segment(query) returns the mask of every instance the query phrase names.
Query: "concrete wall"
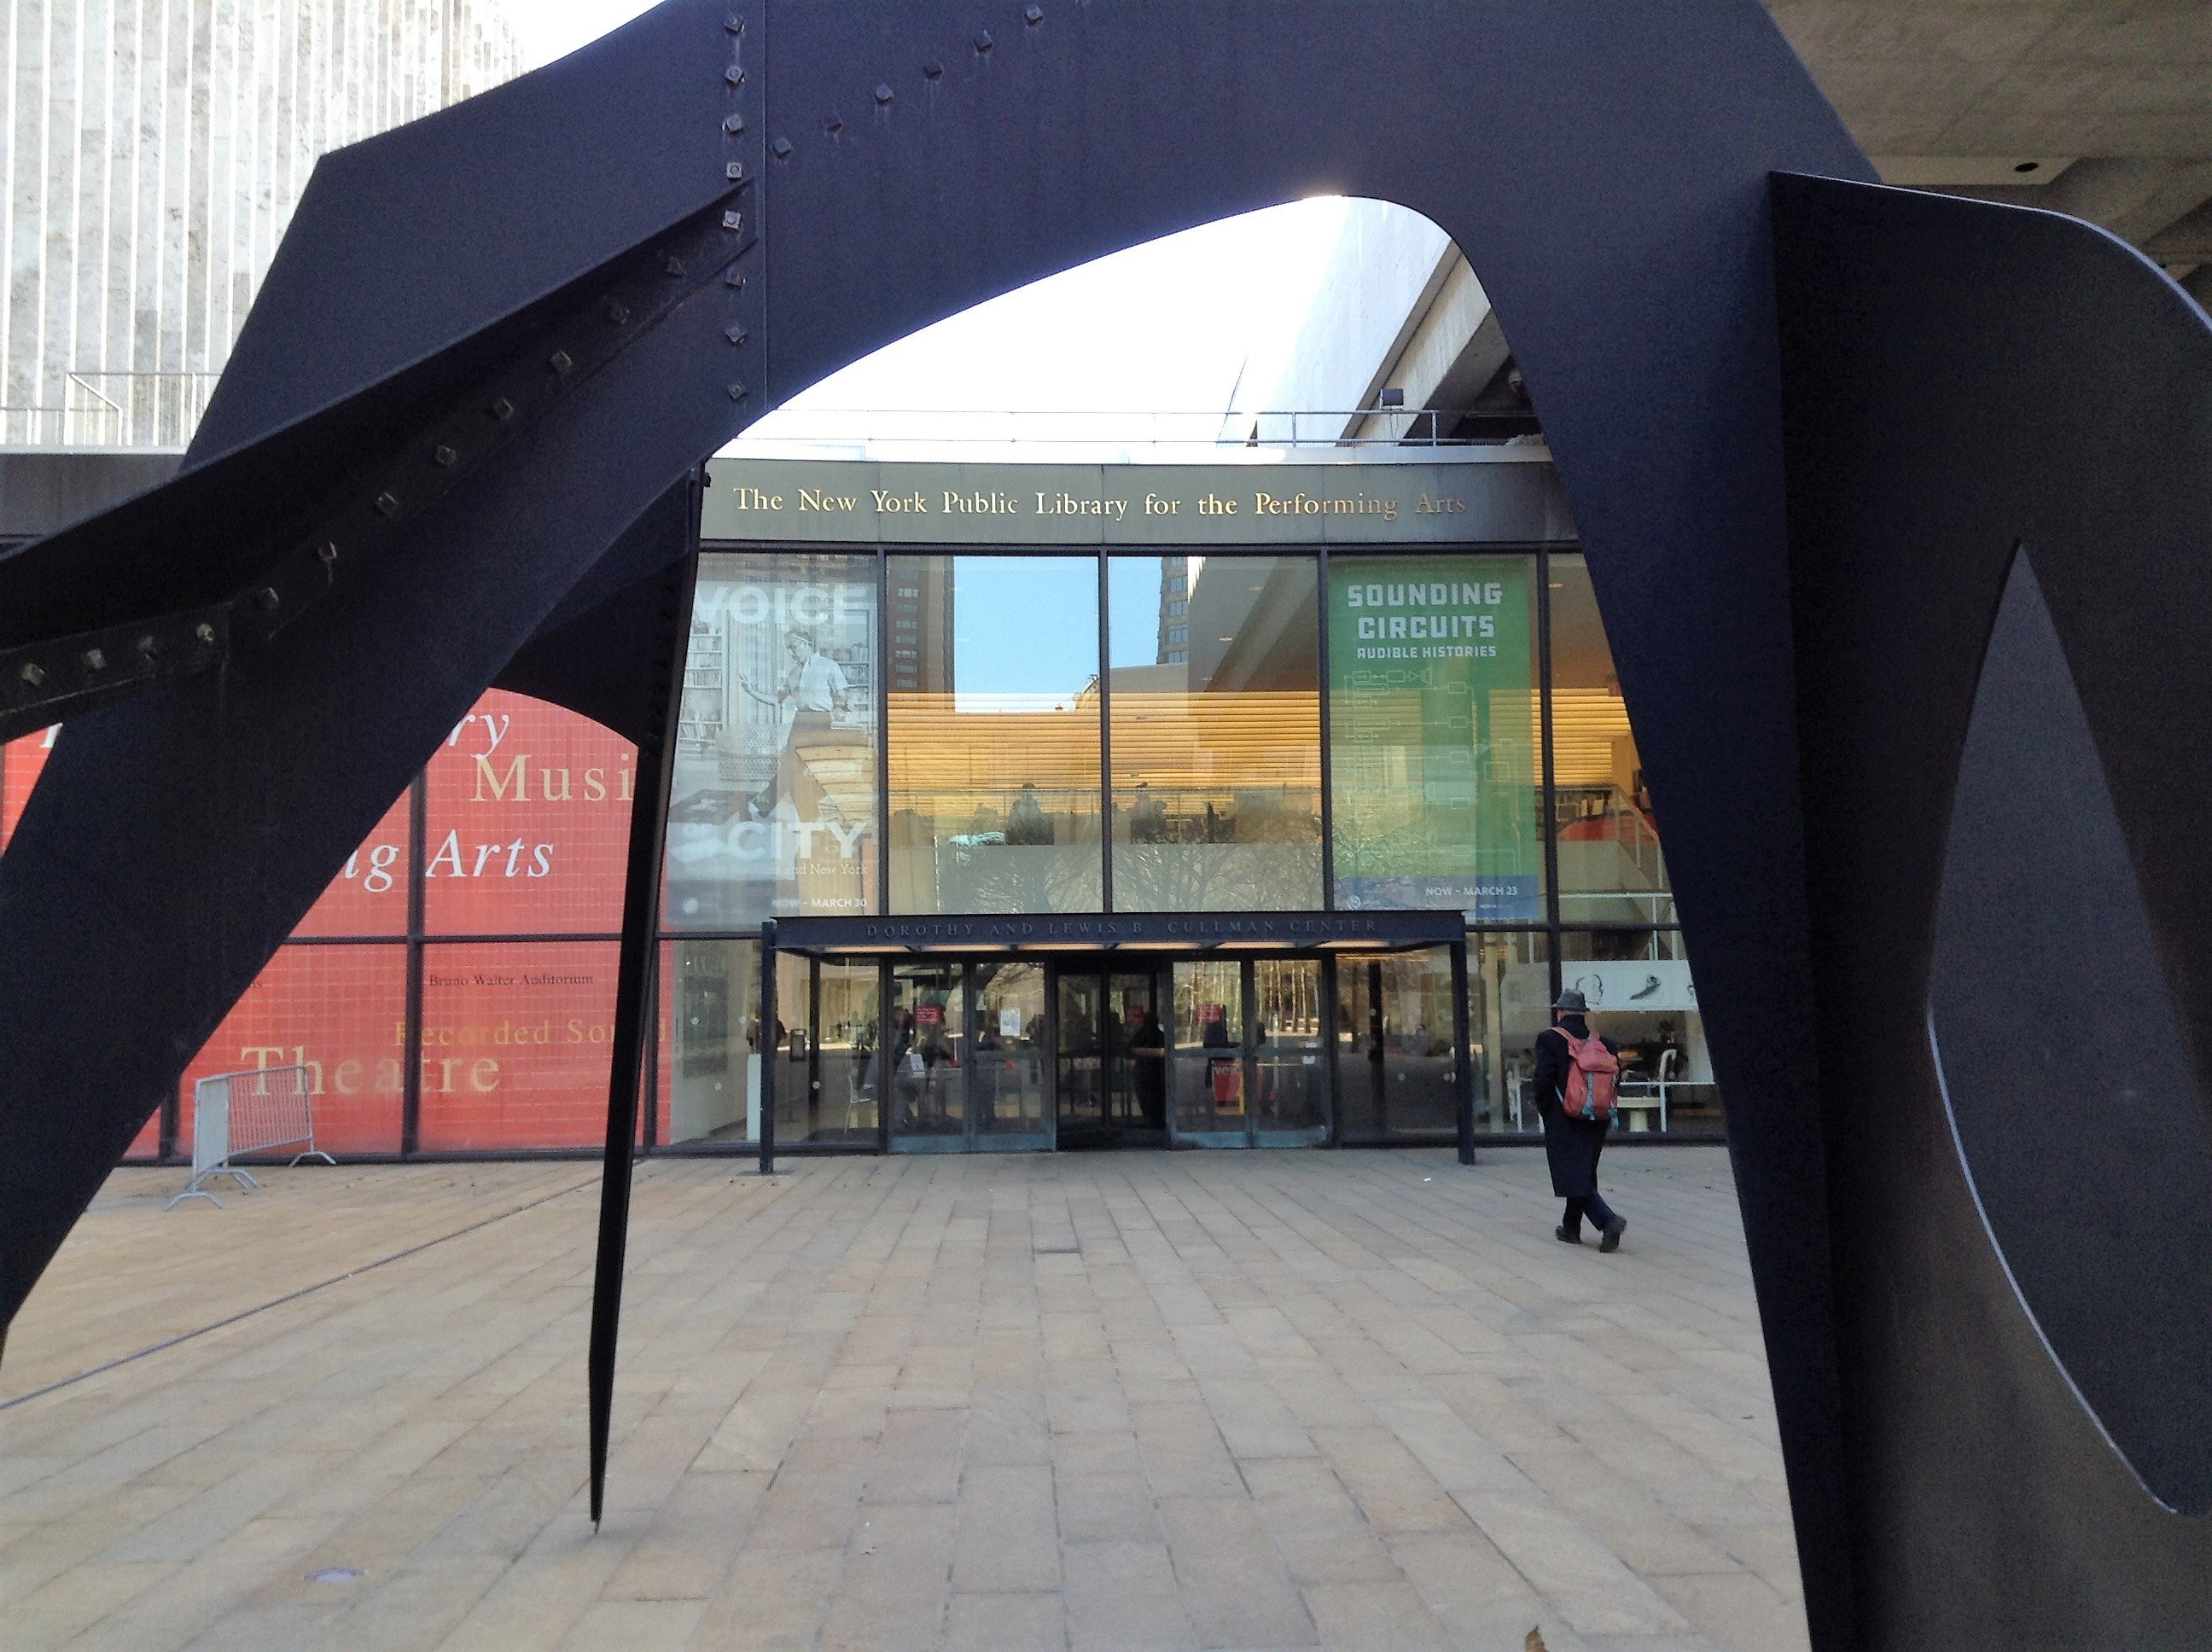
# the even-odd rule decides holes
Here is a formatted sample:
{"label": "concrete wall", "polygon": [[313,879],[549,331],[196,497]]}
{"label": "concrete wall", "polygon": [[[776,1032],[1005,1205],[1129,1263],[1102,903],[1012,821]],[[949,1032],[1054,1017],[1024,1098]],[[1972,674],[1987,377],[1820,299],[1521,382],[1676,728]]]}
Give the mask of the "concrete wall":
{"label": "concrete wall", "polygon": [[1280,371],[1263,383],[1243,383],[1223,428],[1224,437],[1243,440],[1257,422],[1261,441],[1336,440],[1359,422],[1352,418],[1300,420],[1294,434],[1288,418],[1263,418],[1263,412],[1317,410],[1341,412],[1364,405],[1402,349],[1458,257],[1447,234],[1419,213],[1376,200],[1351,201],[1334,251]]}
{"label": "concrete wall", "polygon": [[149,448],[129,452],[0,451],[0,544],[43,536],[169,478],[181,457],[177,451]]}
{"label": "concrete wall", "polygon": [[178,446],[188,438],[317,156],[510,79],[523,65],[499,0],[0,0],[0,264],[7,282],[0,313],[0,446]]}

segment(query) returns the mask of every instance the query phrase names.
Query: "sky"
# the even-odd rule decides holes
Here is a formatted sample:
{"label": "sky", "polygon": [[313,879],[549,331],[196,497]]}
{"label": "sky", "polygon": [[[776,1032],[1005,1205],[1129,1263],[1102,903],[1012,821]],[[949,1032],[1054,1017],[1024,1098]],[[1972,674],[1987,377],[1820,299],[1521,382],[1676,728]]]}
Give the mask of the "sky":
{"label": "sky", "polygon": [[[1037,457],[1043,443],[1136,444],[1159,439],[1211,440],[1241,380],[1264,400],[1318,281],[1346,210],[1344,201],[1328,197],[1224,220],[1073,269],[925,329],[825,379],[754,424],[738,451],[779,440],[896,443],[927,435],[959,437],[969,457],[989,457],[984,443],[1010,440]],[[647,9],[647,0],[507,0],[507,15],[532,67],[563,55]],[[957,419],[900,417],[899,414],[951,412]]]}

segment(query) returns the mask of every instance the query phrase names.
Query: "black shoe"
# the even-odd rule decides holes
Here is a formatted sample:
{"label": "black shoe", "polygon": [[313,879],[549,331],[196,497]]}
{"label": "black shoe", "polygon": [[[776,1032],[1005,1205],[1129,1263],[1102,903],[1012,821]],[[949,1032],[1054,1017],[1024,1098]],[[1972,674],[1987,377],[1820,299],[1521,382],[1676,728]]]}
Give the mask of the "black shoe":
{"label": "black shoe", "polygon": [[1602,1230],[1602,1238],[1599,1248],[1602,1253],[1611,1253],[1617,1250],[1626,1225],[1625,1219],[1616,1216],[1611,1222],[1606,1224]]}
{"label": "black shoe", "polygon": [[1571,1230],[1563,1224],[1555,1228],[1555,1238],[1563,1242],[1571,1244],[1579,1245],[1583,1242],[1579,1230]]}

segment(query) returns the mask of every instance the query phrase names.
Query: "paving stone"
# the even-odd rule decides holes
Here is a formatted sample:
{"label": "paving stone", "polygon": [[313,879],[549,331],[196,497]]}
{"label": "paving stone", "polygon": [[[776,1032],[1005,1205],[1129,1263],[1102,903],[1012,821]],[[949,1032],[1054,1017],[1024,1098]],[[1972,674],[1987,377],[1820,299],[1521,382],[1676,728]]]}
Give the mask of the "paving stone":
{"label": "paving stone", "polygon": [[942,1644],[947,1652],[1058,1652],[1068,1645],[1063,1602],[1058,1592],[1030,1594],[956,1594],[949,1604]]}
{"label": "paving stone", "polygon": [[939,1643],[953,1553],[955,1514],[945,1505],[907,1504],[878,1508],[853,1531],[835,1594],[822,1623],[819,1643],[825,1652],[933,1652]]}
{"label": "paving stone", "polygon": [[887,1417],[866,1486],[866,1500],[871,1503],[950,1502],[957,1495],[967,1418],[961,1410],[929,1408],[892,1412]]}
{"label": "paving stone", "polygon": [[1242,1494],[1243,1484],[1209,1410],[1201,1404],[1170,1403],[1133,1406],[1131,1413],[1146,1476],[1157,1497],[1230,1497]]}
{"label": "paving stone", "polygon": [[1194,1652],[1200,1645],[1178,1596],[1175,1571],[1165,1542],[1152,1543],[1114,1542],[1070,1545],[1063,1553],[1065,1600],[1070,1644],[1078,1652]]}
{"label": "paving stone", "polygon": [[1465,1530],[1469,1525],[1468,1515],[1395,1435],[1380,1426],[1363,1429],[1315,1430],[1312,1437],[1341,1483],[1345,1485],[1370,1526],[1379,1533]]}
{"label": "paving stone", "polygon": [[742,1647],[751,1652],[793,1652],[814,1647],[823,1616],[837,1589],[844,1559],[843,1550],[799,1552],[748,1549],[740,1553],[714,1598],[708,1602],[690,1643],[699,1652],[720,1652],[721,1649]]}
{"label": "paving stone", "polygon": [[1665,1634],[1686,1630],[1688,1623],[1650,1584],[1637,1576],[1614,1552],[1540,1494],[1529,1493],[1460,1493],[1457,1499],[1488,1538],[1578,1631],[1588,1634]]}
{"label": "paving stone", "polygon": [[1402,1581],[1396,1565],[1356,1504],[1328,1465],[1316,1457],[1246,1462],[1242,1468],[1269,1534],[1294,1580],[1301,1585]]}
{"label": "paving stone", "polygon": [[1202,1646],[1209,1647],[1307,1646],[1317,1643],[1312,1621],[1252,1502],[1243,1497],[1163,1499],[1160,1511],[1183,1609]]}
{"label": "paving stone", "polygon": [[1352,1652],[1448,1652],[1449,1643],[1443,1629],[1412,1586],[1401,1577],[1385,1581],[1329,1582],[1308,1587],[1304,1596],[1316,1624],[1322,1646]]}
{"label": "paving stone", "polygon": [[561,1652],[683,1652],[704,1612],[703,1601],[686,1600],[625,1600],[599,1601],[585,1613],[560,1646]]}
{"label": "paving stone", "polygon": [[1741,1572],[1674,1576],[1655,1580],[1655,1585],[1693,1625],[1730,1652],[1788,1652],[1808,1645],[1802,1601],[1789,1598],[1753,1573]]}
{"label": "paving stone", "polygon": [[[215,1220],[155,1220],[174,1175],[120,1170],[13,1327],[1,1399],[329,1278],[340,1283],[0,1413],[0,1616],[7,1649],[347,1647],[1025,1648],[1516,1648],[1538,1626],[1553,1652],[1802,1648],[1806,1640],[1772,1405],[1722,1153],[1623,1154],[1618,1200],[1643,1237],[1614,1258],[1557,1246],[1540,1154],[1493,1149],[1471,1175],[1437,1152],[811,1160],[765,1182],[702,1159],[638,1167],[605,1526],[588,1521],[581,1445],[596,1177],[545,1165],[414,1166],[288,1173]],[[350,1269],[428,1238],[429,1248],[370,1273]],[[310,1583],[310,1571],[348,1564],[362,1578]]]}
{"label": "paving stone", "polygon": [[758,1471],[750,1473],[687,1474],[647,1522],[602,1591],[611,1600],[705,1600],[714,1595],[747,1534],[771,1477]]}
{"label": "paving stone", "polygon": [[1034,1593],[1057,1589],[1060,1585],[1059,1546],[1052,1469],[1047,1465],[1012,1465],[971,1468],[963,1477],[958,1502],[957,1530],[952,1582],[957,1591],[995,1594]]}

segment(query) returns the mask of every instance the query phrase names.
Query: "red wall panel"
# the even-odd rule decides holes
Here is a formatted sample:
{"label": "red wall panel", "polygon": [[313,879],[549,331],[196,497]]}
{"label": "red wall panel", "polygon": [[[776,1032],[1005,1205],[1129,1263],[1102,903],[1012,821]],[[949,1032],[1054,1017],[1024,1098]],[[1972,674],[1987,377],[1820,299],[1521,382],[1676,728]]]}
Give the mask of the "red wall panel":
{"label": "red wall panel", "polygon": [[618,950],[613,941],[435,944],[426,948],[424,963],[422,1082],[418,1145],[422,1151],[599,1145],[604,1141]]}
{"label": "red wall panel", "polygon": [[348,861],[293,932],[301,936],[404,936],[407,928],[410,793],[404,792]]}
{"label": "red wall panel", "polygon": [[[421,868],[410,865],[410,794],[400,796],[297,927],[298,937],[391,937],[359,944],[286,944],[188,1067],[179,1089],[179,1151],[190,1152],[192,1081],[215,1072],[303,1061],[311,1068],[319,1144],[337,1153],[399,1151],[405,1069],[406,936],[410,872],[422,876],[426,933],[512,936],[611,933],[619,928],[635,764],[634,746],[588,719],[528,697],[495,690],[486,695],[434,756],[425,773],[427,834]],[[419,1141],[422,1151],[599,1145],[603,1139],[618,950],[611,941],[434,943],[425,949]],[[0,746],[0,847],[4,847],[46,757],[51,730]],[[132,1157],[150,1157],[158,1148],[158,1115],[131,1145]],[[669,1080],[662,1077],[657,1102],[665,1122]]]}
{"label": "red wall panel", "polygon": [[635,762],[634,746],[597,723],[561,708],[514,693],[488,693],[434,756],[428,768],[428,826],[424,857],[426,927],[430,933],[481,934],[613,933],[619,930]]}
{"label": "red wall panel", "polygon": [[281,948],[186,1070],[180,1089],[179,1151],[190,1153],[194,1080],[208,1074],[303,1062],[308,1066],[318,1146],[331,1152],[396,1152],[400,1145],[404,1049],[405,946],[398,944],[348,945],[290,944]]}
{"label": "red wall panel", "polygon": [[55,726],[0,744],[0,851],[4,849],[45,763],[52,741],[59,730]]}

